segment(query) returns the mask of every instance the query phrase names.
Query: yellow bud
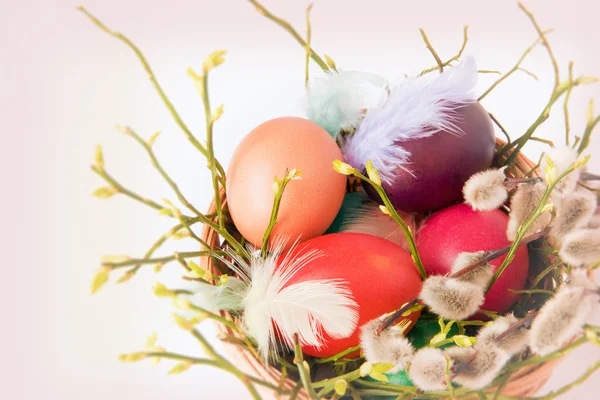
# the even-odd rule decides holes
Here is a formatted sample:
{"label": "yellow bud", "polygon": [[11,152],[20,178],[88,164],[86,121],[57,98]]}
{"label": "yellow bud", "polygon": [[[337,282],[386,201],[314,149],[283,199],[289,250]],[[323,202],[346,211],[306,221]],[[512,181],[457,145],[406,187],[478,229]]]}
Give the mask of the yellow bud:
{"label": "yellow bud", "polygon": [[444,333],[439,333],[432,337],[431,341],[430,339],[430,344],[436,344],[446,339],[447,335]]}
{"label": "yellow bud", "polygon": [[208,316],[207,314],[203,312],[200,312],[195,315],[189,320],[189,323],[195,326],[196,325],[202,322],[208,318]]}
{"label": "yellow bud", "polygon": [[100,288],[102,288],[109,278],[110,269],[105,268],[101,268],[96,274],[93,279],[92,281],[91,288],[91,294],[95,294]]}
{"label": "yellow bud", "polygon": [[279,193],[280,187],[280,183],[278,178],[276,176],[272,184],[272,190],[274,195],[276,195]]}
{"label": "yellow bud", "polygon": [[338,395],[342,396],[346,393],[347,387],[347,381],[344,379],[339,379],[335,381],[334,387],[335,391]]}
{"label": "yellow bud", "polygon": [[383,373],[388,371],[392,369],[394,366],[393,364],[389,363],[378,363],[373,365],[372,373],[375,372]]}
{"label": "yellow bud", "polygon": [[152,147],[160,134],[161,134],[161,131],[157,131],[148,139],[147,144],[150,147]]}
{"label": "yellow bud", "polygon": [[109,198],[118,193],[118,189],[117,191],[114,187],[109,186],[105,186],[97,189],[92,192],[92,196],[102,199],[106,199]]}
{"label": "yellow bud", "polygon": [[576,169],[580,168],[586,165],[589,161],[591,157],[591,155],[587,155],[582,159],[577,160],[573,165],[573,168]]}
{"label": "yellow bud", "polygon": [[101,262],[102,264],[113,263],[118,263],[127,261],[131,260],[131,257],[127,255],[105,255],[101,257]]}
{"label": "yellow bud", "polygon": [[381,186],[381,180],[378,171],[374,168],[371,160],[367,160],[366,165],[366,171],[369,178],[374,183],[378,186]]}
{"label": "yellow bud", "polygon": [[368,375],[372,378],[378,381],[385,382],[389,382],[389,380],[387,376],[380,372],[373,371]]}
{"label": "yellow bud", "polygon": [[195,262],[190,260],[190,261],[187,262],[188,265],[192,270],[195,276],[199,277],[203,277],[205,274],[206,270],[205,270],[198,266]]}
{"label": "yellow bud", "polygon": [[589,341],[595,345],[600,346],[600,339],[599,334],[591,329],[587,328],[584,330],[585,334],[585,335],[588,340]]}
{"label": "yellow bud", "polygon": [[379,207],[383,214],[387,215],[391,215],[390,211],[389,210],[386,206],[382,205],[379,206]]}
{"label": "yellow bud", "polygon": [[154,271],[155,273],[159,273],[162,269],[164,265],[163,263],[157,263],[154,267]]}
{"label": "yellow bud", "polygon": [[326,54],[324,54],[325,61],[328,66],[333,70],[336,71],[337,69],[335,61],[328,55]]}
{"label": "yellow bud", "polygon": [[174,366],[168,373],[169,375],[178,374],[179,374],[188,370],[193,364],[191,361],[185,361],[187,362],[180,363]]}
{"label": "yellow bud", "polygon": [[118,284],[124,283],[128,281],[136,274],[136,270],[131,270],[129,271],[128,271],[119,278],[116,282]]}
{"label": "yellow bud", "polygon": [[300,180],[302,177],[303,176],[301,170],[297,169],[293,169],[287,174],[286,178],[289,180]]}
{"label": "yellow bud", "polygon": [[471,337],[464,335],[456,335],[452,337],[452,339],[457,346],[462,347],[472,347],[475,343],[475,337]]}
{"label": "yellow bud", "polygon": [[173,213],[173,211],[169,208],[166,207],[159,210],[159,215],[164,215],[172,217],[174,216]]}
{"label": "yellow bud", "polygon": [[370,374],[373,368],[373,366],[369,361],[365,362],[360,366],[359,372],[361,377],[364,377]]}
{"label": "yellow bud", "polygon": [[213,123],[220,119],[223,114],[224,109],[224,105],[222,104],[216,108],[211,117],[211,120]]}
{"label": "yellow bud", "polygon": [[593,98],[589,100],[588,106],[586,112],[587,123],[590,124],[592,124],[594,119],[594,100]]}
{"label": "yellow bud", "polygon": [[545,180],[547,184],[551,184],[556,178],[556,168],[554,163],[550,157],[546,155],[545,158],[546,162],[545,173]]}
{"label": "yellow bud", "polygon": [[156,333],[155,332],[147,338],[147,342],[146,346],[150,348],[155,346],[158,338]]}
{"label": "yellow bud", "polygon": [[341,161],[342,160],[335,160],[332,162],[334,170],[339,173],[346,175],[352,175],[355,173],[355,169],[350,165]]}
{"label": "yellow bud", "polygon": [[173,316],[175,322],[180,328],[184,330],[189,331],[193,330],[193,324],[189,321],[180,315],[174,313]]}
{"label": "yellow bud", "polygon": [[119,356],[119,360],[123,362],[134,362],[142,360],[146,357],[146,353],[144,352],[136,352],[138,353],[123,354]]}
{"label": "yellow bud", "polygon": [[228,275],[226,274],[219,276],[219,281],[221,285],[227,284],[229,279]]}
{"label": "yellow bud", "polygon": [[176,307],[183,310],[191,310],[192,308],[192,304],[189,300],[178,298],[180,297],[174,297],[173,302],[175,307]]}
{"label": "yellow bud", "polygon": [[180,240],[185,238],[189,238],[190,237],[190,233],[189,231],[185,229],[182,229],[172,234],[171,235],[172,238],[176,240]]}
{"label": "yellow bud", "polygon": [[550,211],[554,208],[554,204],[553,203],[549,203],[545,205],[542,210],[541,213],[544,213]]}
{"label": "yellow bud", "polygon": [[224,56],[227,52],[224,50],[217,50],[209,54],[209,55],[205,60],[203,63],[203,70],[205,74],[209,71],[220,65],[225,62]]}
{"label": "yellow bud", "polygon": [[170,297],[174,296],[174,292],[168,289],[166,286],[159,282],[156,282],[153,288],[154,294],[158,297]]}
{"label": "yellow bud", "polygon": [[99,170],[103,170],[104,168],[104,160],[102,147],[100,144],[96,145],[94,157],[94,162],[96,166]]}

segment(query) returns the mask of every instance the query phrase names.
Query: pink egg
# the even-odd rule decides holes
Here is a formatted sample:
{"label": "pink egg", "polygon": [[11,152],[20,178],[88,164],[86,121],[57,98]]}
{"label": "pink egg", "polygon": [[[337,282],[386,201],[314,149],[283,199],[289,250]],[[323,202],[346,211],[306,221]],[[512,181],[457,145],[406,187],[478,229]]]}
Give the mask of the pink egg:
{"label": "pink egg", "polygon": [[324,233],[334,219],[342,204],[346,186],[346,177],[334,171],[331,162],[336,159],[342,159],[342,154],[334,140],[323,128],[306,119],[294,117],[283,117],[270,120],[258,126],[246,136],[238,146],[232,158],[227,175],[227,200],[231,216],[239,232],[253,245],[260,246],[270,220],[274,199],[272,184],[276,176],[281,180],[288,170],[300,169],[303,175],[302,179],[291,181],[286,187],[280,207],[278,221],[271,235],[272,240],[280,236],[289,237],[288,246],[297,239],[306,240]]}
{"label": "pink egg", "polygon": [[[475,211],[466,204],[458,204],[439,211],[426,220],[417,237],[417,247],[427,273],[433,275],[444,275],[449,273],[455,260],[459,253],[464,252],[488,251],[501,248],[510,244],[506,237],[506,231],[508,223],[508,216],[501,211],[497,210],[487,212]],[[509,290],[523,290],[528,275],[529,263],[528,247],[522,244],[517,251],[515,257],[488,293],[485,302],[481,308],[488,311],[493,311],[502,313],[508,310],[519,297]],[[490,263],[497,269],[507,256],[502,256]]]}

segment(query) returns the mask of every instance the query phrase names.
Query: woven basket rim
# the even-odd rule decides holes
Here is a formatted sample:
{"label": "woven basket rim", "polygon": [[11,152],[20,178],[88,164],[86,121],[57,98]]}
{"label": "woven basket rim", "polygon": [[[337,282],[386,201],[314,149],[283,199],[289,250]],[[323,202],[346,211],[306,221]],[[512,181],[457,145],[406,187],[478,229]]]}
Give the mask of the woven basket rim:
{"label": "woven basket rim", "polygon": [[[509,396],[520,397],[531,396],[541,389],[549,379],[554,369],[562,359],[556,359],[543,363],[524,367],[512,374],[509,383],[502,389],[502,394]],[[249,351],[225,342],[224,347],[229,357],[237,363],[242,370],[247,373],[279,386],[286,390],[290,390],[297,386],[297,382],[287,377],[282,382],[280,370],[271,365],[266,365]],[[515,177],[524,177],[531,172],[530,176],[540,176],[539,166],[521,153],[515,159],[514,168],[511,175]],[[218,234],[208,226],[204,225],[201,237],[213,250],[218,250],[220,246]],[[210,257],[203,257],[201,260],[203,268],[210,270],[215,276],[222,274]],[[215,322],[219,332],[231,336],[241,338],[240,334],[225,325]],[[258,389],[265,398],[276,398],[275,394],[269,390]],[[237,324],[237,322],[228,311],[221,311],[221,316]],[[310,400],[307,394],[302,388],[296,398],[303,400]],[[215,213],[216,205],[213,199],[206,214]],[[496,138],[496,149],[507,144],[504,140]],[[221,199],[224,207],[226,204],[225,191],[221,190]],[[489,392],[494,392],[496,388],[492,388]]]}

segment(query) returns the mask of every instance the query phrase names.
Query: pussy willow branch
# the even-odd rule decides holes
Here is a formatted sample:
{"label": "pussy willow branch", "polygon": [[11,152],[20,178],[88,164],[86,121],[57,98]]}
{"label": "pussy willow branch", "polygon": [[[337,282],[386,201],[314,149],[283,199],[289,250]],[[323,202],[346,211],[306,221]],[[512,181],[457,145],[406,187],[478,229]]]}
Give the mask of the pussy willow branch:
{"label": "pussy willow branch", "polygon": [[126,188],[113,178],[106,170],[95,165],[91,165],[91,170],[96,174],[103,179],[112,187],[118,191],[116,192],[126,195],[132,199],[137,201],[150,207],[160,211],[164,208],[162,205],[154,201],[144,197]]}
{"label": "pussy willow branch", "polygon": [[209,167],[211,174],[214,196],[215,205],[217,212],[218,223],[221,230],[224,230],[224,221],[222,213],[221,196],[217,171],[217,161],[214,154],[213,133],[213,126],[215,121],[213,120],[208,89],[208,79],[209,71],[205,70],[201,78],[201,91],[204,108],[206,128],[208,159]]}
{"label": "pussy willow branch", "polygon": [[[197,340],[204,349],[207,354],[223,365],[223,367],[237,377],[246,387],[253,399],[257,400],[261,400],[261,397],[254,386],[252,382],[248,379],[246,374],[245,374],[231,363],[214,350],[214,349],[210,344],[204,337],[197,329],[192,329],[191,333]],[[279,390],[276,385],[272,385],[275,390]]]}
{"label": "pussy willow branch", "polygon": [[554,188],[565,176],[574,171],[575,167],[571,166],[561,174],[552,182],[548,186],[541,200],[533,214],[525,223],[525,224],[518,229],[517,236],[503,262],[494,274],[487,288],[486,293],[488,292],[514,258],[523,238],[530,227],[541,214]]}
{"label": "pussy willow branch", "polygon": [[[223,369],[227,372],[232,372],[228,369],[224,368],[220,362],[212,359],[198,358],[170,352],[145,352],[144,354],[145,358],[159,358],[177,361],[189,362],[196,365],[205,365],[212,366],[216,368]],[[257,378],[251,375],[245,375],[245,379],[251,382],[270,389],[278,393],[286,394],[291,393],[286,390],[282,390],[276,386],[270,383]]]}
{"label": "pussy willow branch", "polygon": [[571,130],[569,112],[569,102],[571,94],[573,87],[573,68],[574,64],[572,60],[569,64],[568,72],[569,86],[567,91],[563,105],[563,109],[565,125],[565,143],[567,146],[570,145],[570,132]]}
{"label": "pussy willow branch", "polygon": [[368,183],[375,189],[384,203],[391,216],[400,226],[408,242],[412,257],[420,275],[423,280],[427,278],[427,274],[425,270],[421,259],[413,236],[411,231],[402,218],[397,212],[382,187],[355,169],[354,174],[355,176]]}
{"label": "pussy willow branch", "polygon": [[[184,122],[172,103],[167,96],[158,81],[148,61],[138,47],[124,35],[109,28],[82,6],[76,8],[83,13],[99,28],[106,33],[121,41],[125,44],[134,52],[144,69],[153,86],[170,113],[176,123],[181,129],[186,137],[201,154],[208,158],[208,151],[196,138]],[[223,168],[217,161],[217,168],[222,179],[225,180],[225,173]]]}
{"label": "pussy willow branch", "polygon": [[586,127],[577,151],[578,151],[579,154],[583,153],[583,152],[589,145],[592,132],[598,123],[600,123],[600,115],[595,118],[587,123]]}
{"label": "pussy willow branch", "polygon": [[277,222],[278,215],[284,190],[288,184],[292,180],[287,176],[288,174],[286,171],[286,175],[279,186],[278,185],[278,190],[275,195],[271,214],[269,223],[267,228],[264,234],[262,243],[261,248],[261,255],[263,258],[267,256],[269,240],[271,234]]}
{"label": "pussy willow branch", "polygon": [[504,127],[492,113],[488,113],[488,114],[494,123],[498,126],[501,131],[505,136],[507,140],[507,143],[511,143],[511,141],[512,141],[510,136]]}
{"label": "pussy willow branch", "polygon": [[255,0],[248,0],[256,9],[261,15],[274,22],[285,30],[292,35],[293,38],[301,45],[303,49],[308,48],[310,52],[310,56],[319,66],[323,71],[329,71],[329,68],[326,62],[312,49],[294,28],[288,22],[281,18],[276,16],[269,11],[261,4]]}
{"label": "pussy willow branch", "polygon": [[183,259],[219,255],[219,252],[212,251],[179,252],[174,255],[167,256],[154,258],[130,258],[122,261],[112,262],[103,262],[102,265],[108,267],[112,269],[117,269],[129,266],[136,265],[147,265],[149,264],[154,265],[158,263],[162,263],[163,264],[177,260],[177,258]]}
{"label": "pussy willow branch", "polygon": [[[468,26],[463,27],[463,41],[462,45],[457,54],[441,64],[442,67],[445,67],[449,65],[454,61],[458,61],[462,55],[466,47],[468,40]],[[420,72],[420,76],[440,69],[440,64],[435,66],[424,70]],[[482,72],[484,71],[479,71]]]}
{"label": "pussy willow branch", "polygon": [[318,400],[319,398],[316,393],[313,387],[311,380],[310,373],[306,367],[304,363],[303,355],[302,351],[301,346],[298,339],[297,333],[294,338],[295,343],[294,348],[294,364],[297,366],[302,384],[307,394],[311,400]]}
{"label": "pussy willow branch", "polygon": [[435,50],[431,44],[424,30],[420,28],[420,31],[422,38],[425,43],[427,48],[430,52],[434,58],[437,64],[440,71],[440,73],[442,73],[444,69],[444,64]]}
{"label": "pussy willow branch", "polygon": [[[480,101],[483,99],[491,92],[501,83],[517,71],[521,70],[521,65],[522,63],[533,49],[541,42],[544,40],[540,37],[538,37],[523,53],[517,62],[510,70],[495,81],[483,94],[479,96],[478,101]],[[552,30],[548,30],[543,33],[547,34],[552,32]]]}
{"label": "pussy willow branch", "polygon": [[326,358],[319,359],[315,359],[314,362],[318,364],[322,364],[334,361],[336,361],[341,358],[347,355],[355,352],[360,350],[362,346],[358,345],[349,348],[338,353],[330,357]]}
{"label": "pussy willow branch", "polygon": [[187,199],[183,194],[175,182],[164,169],[158,160],[151,146],[144,140],[131,128],[128,126],[122,129],[123,133],[131,137],[144,148],[150,158],[151,162],[154,167],[172,189],[181,203],[196,215],[202,215]]}
{"label": "pussy willow branch", "polygon": [[305,88],[308,88],[309,82],[309,63],[311,51],[311,41],[312,37],[310,17],[310,12],[312,8],[312,2],[306,8],[306,35],[305,58]]}

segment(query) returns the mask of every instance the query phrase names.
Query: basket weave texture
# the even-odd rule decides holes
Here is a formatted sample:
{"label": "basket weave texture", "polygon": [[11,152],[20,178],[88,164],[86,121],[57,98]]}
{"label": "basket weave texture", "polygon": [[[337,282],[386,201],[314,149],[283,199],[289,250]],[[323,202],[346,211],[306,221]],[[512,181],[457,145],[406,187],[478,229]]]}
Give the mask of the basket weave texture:
{"label": "basket weave texture", "polygon": [[[550,378],[560,359],[556,359],[551,361],[531,366],[527,366],[512,374],[510,381],[503,389],[502,394],[515,397],[527,397],[532,396],[540,390]],[[280,370],[259,360],[249,351],[229,343],[224,343],[225,350],[230,360],[244,372],[289,390],[292,390],[298,383],[288,377],[282,382],[282,375]],[[536,164],[520,153],[515,160],[513,174],[517,178],[524,177],[531,171],[530,177],[540,176]],[[214,249],[218,249],[220,245],[219,235],[205,224],[201,237]],[[202,257],[203,267],[209,270],[215,275],[221,275],[220,270],[215,266],[210,257]],[[539,264],[534,270],[542,269],[551,262],[539,253],[530,258]],[[264,399],[276,399],[277,395],[273,391],[260,387],[256,387]],[[235,337],[240,335],[222,324],[217,324],[217,329],[224,334]],[[301,390],[296,398],[303,400],[308,400],[309,398],[305,391]],[[222,311],[221,315],[230,320],[237,322],[228,311]],[[214,200],[206,214],[217,212]],[[222,205],[226,204],[225,192],[221,191]],[[497,149],[505,144],[503,140],[497,139]]]}

